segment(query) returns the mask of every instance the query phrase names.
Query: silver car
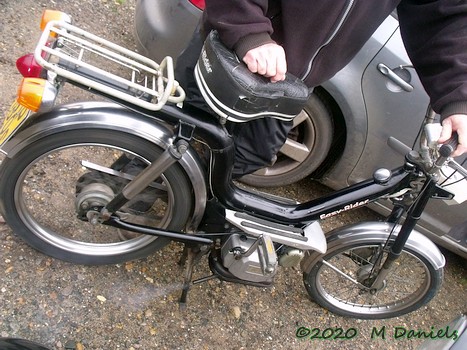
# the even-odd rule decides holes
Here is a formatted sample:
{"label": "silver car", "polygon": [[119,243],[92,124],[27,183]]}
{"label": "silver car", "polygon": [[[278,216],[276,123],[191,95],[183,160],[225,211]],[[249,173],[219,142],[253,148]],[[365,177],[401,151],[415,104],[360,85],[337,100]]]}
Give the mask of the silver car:
{"label": "silver car", "polygon": [[[401,165],[402,157],[415,140],[426,111],[429,100],[407,55],[400,36],[397,16],[395,12],[385,20],[353,60],[331,79],[316,89],[302,113],[295,118],[295,125],[280,153],[277,161],[273,166],[244,177],[242,181],[253,186],[278,186],[295,182],[310,175],[329,187],[337,189],[371,177],[374,170],[380,167],[393,168]],[[176,58],[187,44],[198,22],[204,7],[204,0],[136,0],[135,33],[139,51],[157,61],[168,55]],[[467,203],[448,203],[434,200],[420,222],[418,229],[435,242],[467,258]],[[390,204],[388,201],[375,203],[371,208],[383,214],[388,214]],[[467,190],[466,180],[459,184]]]}

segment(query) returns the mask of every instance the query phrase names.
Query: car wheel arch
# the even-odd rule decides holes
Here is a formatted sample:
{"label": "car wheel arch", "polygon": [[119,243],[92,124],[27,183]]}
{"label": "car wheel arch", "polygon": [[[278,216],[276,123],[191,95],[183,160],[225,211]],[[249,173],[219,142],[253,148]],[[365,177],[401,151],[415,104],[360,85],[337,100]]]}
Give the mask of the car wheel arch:
{"label": "car wheel arch", "polygon": [[366,142],[368,129],[368,117],[364,99],[360,85],[356,85],[354,81],[361,81],[354,76],[348,76],[352,69],[346,73],[346,68],[316,90],[323,95],[327,103],[331,105],[334,109],[334,117],[338,117],[338,123],[342,123],[345,131],[345,141],[340,147],[338,156],[330,154],[333,160],[327,168],[325,174],[321,173],[320,181],[332,188],[339,188],[348,185],[347,174],[350,174],[357,163],[364,150]]}

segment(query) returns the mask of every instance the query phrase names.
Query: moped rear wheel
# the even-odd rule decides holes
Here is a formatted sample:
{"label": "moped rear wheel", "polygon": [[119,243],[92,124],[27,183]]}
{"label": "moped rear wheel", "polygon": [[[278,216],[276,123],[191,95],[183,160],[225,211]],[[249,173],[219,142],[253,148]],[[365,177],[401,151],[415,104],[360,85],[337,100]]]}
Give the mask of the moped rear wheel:
{"label": "moped rear wheel", "polygon": [[[120,174],[134,176],[163,152],[161,148],[143,139],[113,130],[88,129],[68,131],[50,135],[31,144],[13,157],[4,160],[0,169],[1,186],[0,193],[3,214],[12,231],[34,248],[55,258],[82,264],[111,264],[142,258],[165,246],[169,241],[160,237],[130,233],[102,224],[94,225],[78,214],[79,210],[93,205],[102,206],[111,200],[113,195],[130,181]],[[191,188],[185,172],[175,163],[137,197],[120,210],[124,215],[123,220],[139,224],[178,231],[183,229],[192,211]]]}
{"label": "moped rear wheel", "polygon": [[382,285],[377,288],[370,288],[373,280],[372,272],[377,262],[377,255],[381,253],[383,262],[388,253],[381,251],[383,247],[381,241],[370,242],[362,243],[349,242],[346,246],[338,246],[326,253],[310,270],[303,275],[305,286],[311,298],[318,304],[336,314],[348,317],[364,319],[381,319],[395,317],[414,311],[430,301],[437,293],[442,283],[443,277],[443,268],[436,269],[433,265],[417,252],[405,247],[400,256],[393,265],[392,269]]}

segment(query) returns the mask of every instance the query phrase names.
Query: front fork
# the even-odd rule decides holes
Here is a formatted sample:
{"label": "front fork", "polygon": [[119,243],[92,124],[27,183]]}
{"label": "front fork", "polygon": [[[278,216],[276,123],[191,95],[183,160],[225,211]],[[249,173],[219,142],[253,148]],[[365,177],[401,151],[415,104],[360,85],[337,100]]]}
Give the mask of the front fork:
{"label": "front fork", "polygon": [[[432,196],[436,188],[436,183],[432,177],[428,177],[415,201],[410,207],[407,213],[407,216],[396,238],[393,243],[383,264],[372,284],[369,286],[370,290],[379,290],[383,288],[385,284],[385,281],[390,271],[393,264],[399,257],[411,233],[414,229],[424,210],[429,200]],[[396,222],[402,216],[403,212],[400,207],[396,207],[393,211],[393,213],[390,217],[391,221]]]}

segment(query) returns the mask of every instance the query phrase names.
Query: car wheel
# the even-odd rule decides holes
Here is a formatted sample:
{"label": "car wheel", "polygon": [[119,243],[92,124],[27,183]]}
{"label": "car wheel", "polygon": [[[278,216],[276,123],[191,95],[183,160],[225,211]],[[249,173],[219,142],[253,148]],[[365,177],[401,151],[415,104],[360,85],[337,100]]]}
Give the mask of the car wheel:
{"label": "car wheel", "polygon": [[284,145],[279,152],[276,162],[272,166],[261,169],[252,174],[247,175],[241,178],[240,181],[251,186],[262,187],[273,187],[291,184],[300,180],[309,175],[320,166],[328,154],[333,140],[333,122],[331,114],[323,101],[316,94],[312,94],[307,104],[300,114],[295,117],[294,122],[294,127],[290,132]]}

